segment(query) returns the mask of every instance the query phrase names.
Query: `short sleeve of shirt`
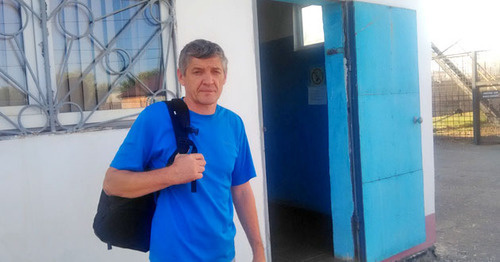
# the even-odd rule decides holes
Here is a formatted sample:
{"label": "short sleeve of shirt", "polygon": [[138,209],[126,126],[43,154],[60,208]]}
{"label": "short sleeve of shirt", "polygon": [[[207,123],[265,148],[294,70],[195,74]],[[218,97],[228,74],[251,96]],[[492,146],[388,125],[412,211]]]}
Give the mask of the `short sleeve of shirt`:
{"label": "short sleeve of shirt", "polygon": [[150,158],[152,148],[155,138],[155,132],[151,132],[155,129],[149,125],[151,125],[151,108],[147,106],[139,115],[132,126],[110,165],[112,167],[122,170],[127,170],[139,172],[140,171],[144,171]]}
{"label": "short sleeve of shirt", "polygon": [[248,182],[251,178],[256,177],[256,173],[251,154],[248,141],[243,123],[241,121],[241,128],[238,155],[235,162],[235,165],[232,176],[232,186],[237,186]]}

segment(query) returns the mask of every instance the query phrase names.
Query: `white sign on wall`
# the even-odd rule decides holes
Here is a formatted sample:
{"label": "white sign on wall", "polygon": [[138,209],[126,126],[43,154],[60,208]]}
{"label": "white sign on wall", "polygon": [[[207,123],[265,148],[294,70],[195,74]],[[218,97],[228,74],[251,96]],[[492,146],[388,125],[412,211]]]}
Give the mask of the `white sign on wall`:
{"label": "white sign on wall", "polygon": [[327,95],[325,81],[325,76],[323,68],[316,67],[310,70],[310,74],[309,78],[310,80],[310,84],[308,87],[308,105],[327,105]]}

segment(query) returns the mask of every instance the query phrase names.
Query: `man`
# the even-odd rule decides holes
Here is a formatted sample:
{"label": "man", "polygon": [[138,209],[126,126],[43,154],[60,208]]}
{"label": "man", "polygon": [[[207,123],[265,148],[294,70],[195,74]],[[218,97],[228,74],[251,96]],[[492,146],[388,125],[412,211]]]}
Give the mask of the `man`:
{"label": "man", "polygon": [[[243,123],[237,115],[229,110],[217,105],[227,74],[227,60],[221,47],[214,43],[204,40],[195,40],[185,46],[180,55],[177,76],[186,91],[185,101],[190,111],[191,126],[199,130],[198,135],[189,135],[199,150],[197,154],[178,154],[171,166],[165,167],[169,157],[177,147],[169,114],[165,103],[156,103],[144,109],[136,120],[106,173],[103,188],[107,194],[130,198],[137,197],[160,190],[152,226],[150,252],[150,261],[230,261],[234,259],[234,238],[236,230],[233,221],[233,202],[253,251],[253,261],[265,261],[264,249],[260,235],[254,198],[249,180],[256,176]],[[197,192],[192,193],[190,186],[191,181],[197,181]]]}

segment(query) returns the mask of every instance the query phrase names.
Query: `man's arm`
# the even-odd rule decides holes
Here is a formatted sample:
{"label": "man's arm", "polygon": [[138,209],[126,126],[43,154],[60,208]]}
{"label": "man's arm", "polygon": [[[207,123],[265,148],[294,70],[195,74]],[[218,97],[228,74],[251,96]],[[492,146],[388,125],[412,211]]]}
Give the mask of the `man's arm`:
{"label": "man's arm", "polygon": [[172,165],[159,169],[142,172],[136,172],[125,170],[121,170],[111,167],[107,169],[103,185],[103,189],[108,195],[132,198],[139,197],[162,189],[174,185],[187,183],[202,178],[206,163],[202,154],[178,154],[175,159]]}
{"label": "man's arm", "polygon": [[232,187],[231,191],[235,208],[239,219],[244,229],[253,252],[253,262],[261,262],[265,261],[265,254],[262,240],[260,234],[258,219],[254,195],[249,181],[244,184]]}

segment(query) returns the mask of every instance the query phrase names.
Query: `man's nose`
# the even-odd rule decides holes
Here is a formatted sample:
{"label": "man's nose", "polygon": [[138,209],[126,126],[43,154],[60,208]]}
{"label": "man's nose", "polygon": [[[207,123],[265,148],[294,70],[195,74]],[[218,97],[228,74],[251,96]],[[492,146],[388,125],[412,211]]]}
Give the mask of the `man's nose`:
{"label": "man's nose", "polygon": [[214,77],[213,75],[209,73],[205,73],[203,77],[203,83],[206,84],[213,84],[214,82]]}

